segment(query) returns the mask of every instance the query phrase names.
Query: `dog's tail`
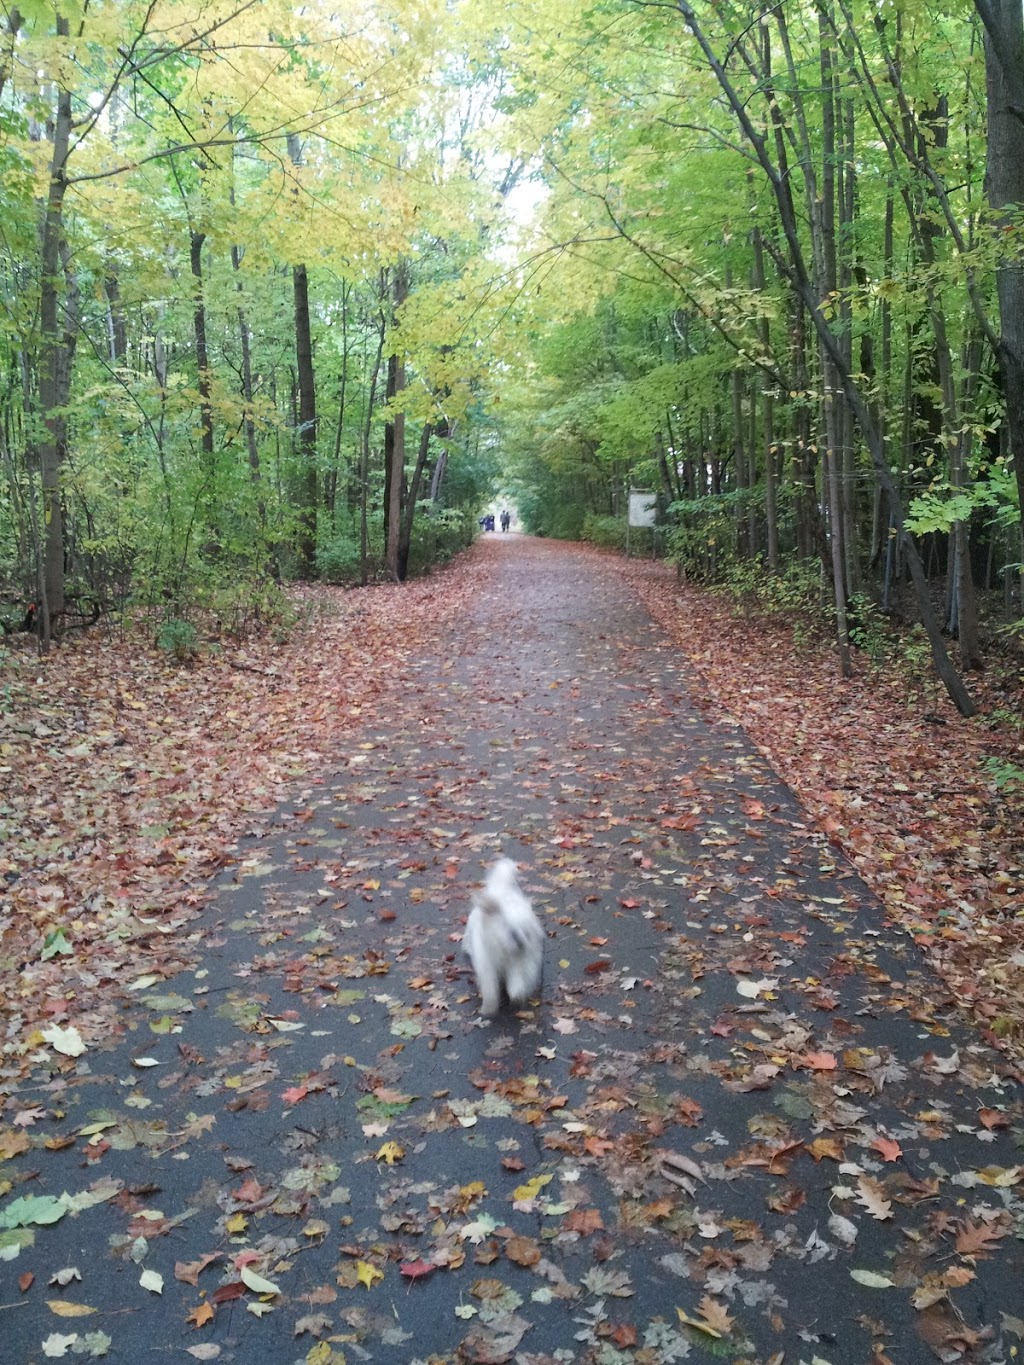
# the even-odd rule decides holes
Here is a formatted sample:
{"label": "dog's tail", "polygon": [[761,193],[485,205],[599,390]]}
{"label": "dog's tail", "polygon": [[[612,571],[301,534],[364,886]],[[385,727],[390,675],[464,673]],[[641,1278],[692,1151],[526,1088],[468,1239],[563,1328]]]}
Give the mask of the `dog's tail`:
{"label": "dog's tail", "polygon": [[511,859],[501,858],[493,865],[488,874],[484,886],[475,898],[476,902],[486,914],[501,914],[503,902],[509,891],[519,891],[516,865]]}

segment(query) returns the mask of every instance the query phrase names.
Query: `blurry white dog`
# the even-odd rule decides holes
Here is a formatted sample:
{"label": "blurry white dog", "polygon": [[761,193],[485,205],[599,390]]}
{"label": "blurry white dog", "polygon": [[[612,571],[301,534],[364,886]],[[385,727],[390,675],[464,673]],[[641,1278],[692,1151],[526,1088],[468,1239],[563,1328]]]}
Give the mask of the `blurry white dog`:
{"label": "blurry white dog", "polygon": [[542,973],[544,930],[516,879],[516,866],[510,859],[502,858],[491,867],[482,890],[476,895],[463,938],[463,948],[471,962],[481,995],[481,1014],[492,1017],[500,1009],[502,986],[512,1004],[520,1004],[539,989]]}

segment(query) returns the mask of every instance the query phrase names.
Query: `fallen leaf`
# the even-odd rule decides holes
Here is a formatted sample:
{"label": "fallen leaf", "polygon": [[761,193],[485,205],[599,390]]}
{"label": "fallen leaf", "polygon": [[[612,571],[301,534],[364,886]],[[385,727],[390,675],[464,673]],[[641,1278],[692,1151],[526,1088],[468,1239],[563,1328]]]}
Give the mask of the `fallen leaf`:
{"label": "fallen leaf", "polygon": [[66,1355],[68,1351],[78,1340],[78,1334],[73,1334],[66,1336],[54,1333],[42,1341],[43,1354],[49,1358],[60,1358]]}
{"label": "fallen leaf", "polygon": [[70,1057],[76,1057],[84,1054],[87,1049],[78,1029],[74,1025],[63,1028],[56,1024],[52,1024],[41,1031],[42,1038],[51,1044],[55,1051]]}
{"label": "fallen leaf", "polygon": [[518,1187],[513,1191],[512,1198],[517,1202],[526,1202],[534,1199],[545,1186],[550,1183],[553,1178],[551,1174],[539,1174]]}
{"label": "fallen leaf", "polygon": [[880,1136],[871,1143],[871,1148],[879,1153],[886,1162],[895,1162],[904,1154],[898,1142]]}
{"label": "fallen leaf", "polygon": [[963,1256],[985,1256],[994,1251],[995,1247],[1006,1236],[1006,1229],[1000,1226],[981,1223],[973,1223],[968,1219],[964,1219],[956,1240],[956,1251]]}
{"label": "fallen leaf", "polygon": [[423,1279],[434,1273],[438,1269],[437,1265],[427,1262],[421,1258],[415,1261],[400,1263],[400,1273],[405,1277],[412,1280]]}
{"label": "fallen leaf", "polygon": [[885,1275],[866,1269],[855,1268],[850,1271],[850,1276],[858,1283],[870,1288],[883,1288],[894,1287],[895,1283],[892,1279]]}
{"label": "fallen leaf", "polygon": [[246,1287],[257,1294],[278,1295],[281,1291],[278,1285],[252,1271],[250,1267],[243,1265],[239,1272],[241,1280]]}
{"label": "fallen leaf", "polygon": [[377,1266],[359,1259],[356,1263],[357,1273],[357,1281],[370,1289],[376,1283],[383,1280],[384,1274]]}

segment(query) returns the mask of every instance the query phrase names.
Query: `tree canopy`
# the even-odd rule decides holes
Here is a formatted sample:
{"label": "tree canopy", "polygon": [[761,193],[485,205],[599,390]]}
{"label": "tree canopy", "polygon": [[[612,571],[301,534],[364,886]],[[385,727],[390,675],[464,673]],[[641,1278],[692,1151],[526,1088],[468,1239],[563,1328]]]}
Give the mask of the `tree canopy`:
{"label": "tree canopy", "polygon": [[977,594],[1000,585],[1018,613],[1024,438],[1024,277],[1019,248],[1024,30],[1018,5],[692,3],[396,0],[342,5],[114,3],[8,9],[0,56],[0,181],[3,204],[0,576],[13,616],[33,601],[44,640],[87,614],[140,602],[179,622],[199,605],[227,615],[270,611],[282,577],[401,578],[466,544],[495,487],[515,496],[529,529],[619,541],[630,487],[658,493],[666,546],[686,575],[717,579],[817,565],[828,574],[841,668],[866,609],[891,610],[908,585],[938,668],[959,708],[971,708],[942,636],[955,635],[962,666],[980,659]]}

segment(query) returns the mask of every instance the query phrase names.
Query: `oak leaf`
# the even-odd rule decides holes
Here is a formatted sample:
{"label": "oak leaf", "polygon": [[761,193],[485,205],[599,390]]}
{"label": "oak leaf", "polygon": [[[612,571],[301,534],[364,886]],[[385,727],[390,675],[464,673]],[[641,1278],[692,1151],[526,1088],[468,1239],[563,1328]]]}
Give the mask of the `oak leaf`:
{"label": "oak leaf", "polygon": [[880,1184],[869,1176],[861,1176],[858,1181],[855,1197],[860,1204],[877,1220],[882,1221],[892,1217],[892,1206]]}
{"label": "oak leaf", "polygon": [[956,1251],[963,1256],[985,1256],[992,1252],[1006,1234],[1006,1229],[999,1226],[983,1223],[976,1224],[965,1218],[962,1224],[956,1240]]}

